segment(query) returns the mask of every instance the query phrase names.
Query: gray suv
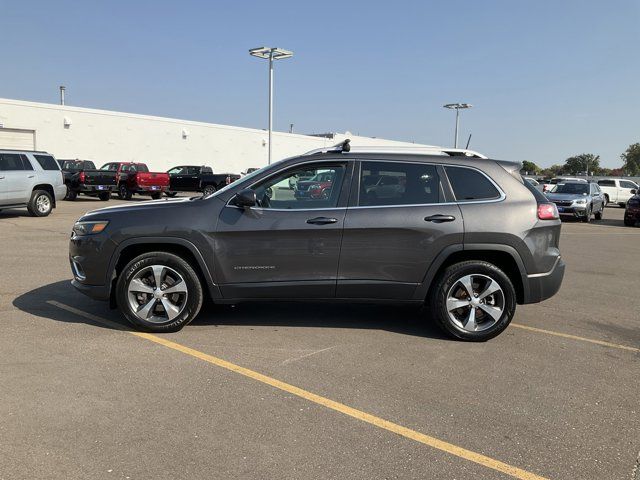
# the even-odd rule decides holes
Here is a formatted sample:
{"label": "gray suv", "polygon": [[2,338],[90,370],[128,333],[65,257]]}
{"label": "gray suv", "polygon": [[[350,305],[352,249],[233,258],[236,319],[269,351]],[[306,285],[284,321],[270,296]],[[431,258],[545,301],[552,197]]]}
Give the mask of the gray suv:
{"label": "gray suv", "polygon": [[[558,247],[561,225],[555,205],[519,177],[520,164],[472,157],[456,152],[425,153],[351,148],[347,142],[334,147],[283,160],[257,171],[209,196],[158,201],[111,207],[89,212],[75,224],[70,242],[70,259],[74,287],[93,298],[111,301],[136,328],[155,332],[176,331],[191,321],[200,311],[205,295],[215,303],[271,300],[385,302],[425,305],[427,315],[449,334],[464,340],[487,340],[507,328],[518,304],[540,302],[558,292],[565,269]],[[323,179],[308,188],[329,193],[296,198],[289,181],[309,172]],[[392,188],[372,188],[383,177]]]}

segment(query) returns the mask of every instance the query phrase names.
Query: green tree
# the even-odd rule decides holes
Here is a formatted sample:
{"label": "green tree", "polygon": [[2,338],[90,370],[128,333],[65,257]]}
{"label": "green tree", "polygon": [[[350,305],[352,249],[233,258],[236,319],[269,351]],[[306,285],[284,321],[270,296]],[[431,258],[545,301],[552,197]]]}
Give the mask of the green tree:
{"label": "green tree", "polygon": [[565,168],[561,165],[557,165],[557,164],[542,170],[541,174],[546,177],[554,177],[563,174]]}
{"label": "green tree", "polygon": [[601,168],[599,163],[600,157],[593,154],[585,154],[587,153],[568,158],[565,162],[565,170],[573,174],[579,174],[587,171],[591,174],[595,173]]}
{"label": "green tree", "polygon": [[625,152],[621,156],[621,158],[624,162],[623,166],[623,170],[629,175],[634,176],[640,175],[640,143],[636,143],[629,146]]}
{"label": "green tree", "polygon": [[521,172],[523,172],[528,175],[537,175],[541,172],[541,168],[533,162],[524,160],[522,164]]}

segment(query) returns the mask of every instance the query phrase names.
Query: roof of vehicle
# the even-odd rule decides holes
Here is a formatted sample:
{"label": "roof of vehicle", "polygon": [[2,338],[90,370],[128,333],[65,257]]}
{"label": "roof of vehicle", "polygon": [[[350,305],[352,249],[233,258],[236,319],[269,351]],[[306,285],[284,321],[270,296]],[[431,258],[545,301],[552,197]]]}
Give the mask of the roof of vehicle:
{"label": "roof of vehicle", "polygon": [[19,149],[0,149],[0,152],[8,152],[29,153],[36,153],[40,154],[53,155],[48,152],[44,151],[31,150]]}
{"label": "roof of vehicle", "polygon": [[423,155],[448,156],[458,156],[487,159],[488,157],[475,151],[466,149],[449,148],[429,145],[415,146],[350,146],[350,139],[346,139],[344,142],[331,146],[315,149],[305,153],[304,155],[312,155],[324,153],[353,153],[364,154],[368,153],[375,154]]}

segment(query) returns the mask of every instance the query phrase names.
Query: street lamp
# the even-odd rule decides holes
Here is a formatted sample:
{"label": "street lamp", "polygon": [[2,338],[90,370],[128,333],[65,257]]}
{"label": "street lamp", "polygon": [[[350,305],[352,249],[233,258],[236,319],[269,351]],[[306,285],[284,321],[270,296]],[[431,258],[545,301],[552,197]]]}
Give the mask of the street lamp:
{"label": "street lamp", "polygon": [[467,109],[472,107],[472,104],[462,103],[452,103],[450,104],[446,104],[442,107],[449,109],[455,109],[456,111],[455,137],[454,149],[458,147],[458,139],[459,117],[459,109]]}
{"label": "street lamp", "polygon": [[268,134],[268,164],[271,164],[272,154],[272,122],[273,100],[273,61],[276,60],[289,58],[293,56],[293,52],[278,48],[270,47],[260,47],[249,50],[250,55],[256,57],[269,60],[269,111]]}

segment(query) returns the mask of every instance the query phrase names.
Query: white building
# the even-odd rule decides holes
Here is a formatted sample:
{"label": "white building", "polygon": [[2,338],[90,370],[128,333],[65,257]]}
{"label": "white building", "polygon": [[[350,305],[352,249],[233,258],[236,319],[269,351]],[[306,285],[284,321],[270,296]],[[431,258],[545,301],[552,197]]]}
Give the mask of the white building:
{"label": "white building", "polygon": [[[0,98],[0,148],[44,150],[61,159],[76,159],[93,160],[98,167],[107,162],[118,161],[146,162],[152,170],[165,171],[174,166],[184,164],[209,165],[217,172],[239,172],[251,167],[260,167],[266,165],[268,156],[268,133],[262,130],[110,111],[6,99]],[[419,146],[415,144],[344,134],[318,136],[273,132],[273,161],[318,148],[335,144],[348,137],[353,145]]]}

